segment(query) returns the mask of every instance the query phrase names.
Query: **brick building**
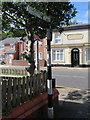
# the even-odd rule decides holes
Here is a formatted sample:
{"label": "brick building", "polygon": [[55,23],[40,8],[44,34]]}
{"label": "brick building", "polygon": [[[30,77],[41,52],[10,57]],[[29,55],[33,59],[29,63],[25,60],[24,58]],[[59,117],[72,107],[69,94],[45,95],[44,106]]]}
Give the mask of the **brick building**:
{"label": "brick building", "polygon": [[7,38],[1,41],[0,42],[0,60],[2,60],[6,62],[6,65],[14,65],[23,66],[26,65],[24,66],[28,65],[28,62],[25,60],[26,59],[21,56],[21,53],[27,49],[26,42],[24,40],[23,41],[21,37],[18,37],[14,38]]}

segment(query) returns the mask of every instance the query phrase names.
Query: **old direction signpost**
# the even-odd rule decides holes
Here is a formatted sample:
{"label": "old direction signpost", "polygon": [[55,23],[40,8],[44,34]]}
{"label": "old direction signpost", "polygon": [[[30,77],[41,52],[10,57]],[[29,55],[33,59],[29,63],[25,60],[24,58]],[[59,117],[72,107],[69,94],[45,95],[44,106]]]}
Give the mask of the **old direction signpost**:
{"label": "old direction signpost", "polygon": [[51,21],[50,17],[42,14],[41,12],[37,11],[31,7],[29,6],[28,5],[27,10],[28,12],[36,17],[37,17],[47,22],[50,22]]}
{"label": "old direction signpost", "polygon": [[52,91],[52,78],[51,63],[51,45],[52,37],[51,26],[51,22],[50,24],[51,20],[50,16],[43,15],[41,12],[37,11],[31,7],[29,6],[28,5],[27,10],[31,15],[32,15],[39,18],[40,19],[49,23],[49,29],[47,29],[47,66],[48,76],[47,80],[48,94],[48,118],[53,119],[53,109],[52,96],[53,92]]}

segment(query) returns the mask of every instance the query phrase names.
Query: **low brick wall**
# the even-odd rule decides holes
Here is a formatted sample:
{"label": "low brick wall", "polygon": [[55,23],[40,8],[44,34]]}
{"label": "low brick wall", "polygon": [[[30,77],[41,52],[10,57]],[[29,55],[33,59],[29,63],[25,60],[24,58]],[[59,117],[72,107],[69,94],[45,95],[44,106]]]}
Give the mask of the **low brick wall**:
{"label": "low brick wall", "polygon": [[24,60],[12,60],[12,65],[17,66],[28,66],[28,61]]}
{"label": "low brick wall", "polygon": [[[2,117],[2,120],[11,119],[15,118],[16,120],[20,119],[21,120],[26,118],[31,115],[33,115],[31,114],[38,110],[42,107],[48,104],[48,95],[46,91],[45,93],[41,94],[35,98],[30,101],[26,102],[27,103],[22,104],[19,106],[13,109],[9,115],[5,116]],[[58,98],[59,93],[57,89],[54,88],[53,91],[53,99],[54,101],[57,97]]]}

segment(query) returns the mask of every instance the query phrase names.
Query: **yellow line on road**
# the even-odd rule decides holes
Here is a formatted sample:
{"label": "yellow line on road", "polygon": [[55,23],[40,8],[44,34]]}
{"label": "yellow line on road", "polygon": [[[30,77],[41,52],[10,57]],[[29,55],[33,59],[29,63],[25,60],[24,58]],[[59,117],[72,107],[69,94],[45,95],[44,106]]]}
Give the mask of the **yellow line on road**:
{"label": "yellow line on road", "polygon": [[76,90],[85,91],[90,92],[90,90],[81,89],[68,87],[64,86],[56,86],[56,88],[64,88]]}

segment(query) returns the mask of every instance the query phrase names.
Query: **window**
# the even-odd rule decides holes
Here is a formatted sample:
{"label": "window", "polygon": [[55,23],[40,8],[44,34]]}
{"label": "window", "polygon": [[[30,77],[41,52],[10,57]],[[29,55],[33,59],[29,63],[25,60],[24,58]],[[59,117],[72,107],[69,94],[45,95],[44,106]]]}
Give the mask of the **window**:
{"label": "window", "polygon": [[26,40],[25,43],[28,44],[28,40]]}
{"label": "window", "polygon": [[63,61],[64,57],[64,51],[62,50],[53,50],[52,53],[52,60],[55,61]]}
{"label": "window", "polygon": [[4,45],[2,45],[2,49],[4,49]]}
{"label": "window", "polygon": [[86,51],[86,60],[89,61],[90,61],[90,48],[87,48]]}
{"label": "window", "polygon": [[1,47],[0,45],[0,49],[4,49],[4,45],[2,45]]}
{"label": "window", "polygon": [[3,59],[4,57],[4,55],[0,55],[0,59]]}
{"label": "window", "polygon": [[[42,52],[39,52],[39,60],[42,60]],[[36,58],[37,56],[35,55],[37,55],[35,51],[34,54],[34,60],[38,59]]]}
{"label": "window", "polygon": [[34,52],[34,60],[36,60],[36,52]]}
{"label": "window", "polygon": [[13,48],[13,44],[10,44],[10,48],[12,49]]}
{"label": "window", "polygon": [[[40,41],[38,41],[38,45],[42,45],[42,42]],[[34,44],[35,46],[37,43],[37,41],[35,41]]]}
{"label": "window", "polygon": [[42,60],[42,52],[39,52],[39,59]]}
{"label": "window", "polygon": [[60,33],[56,33],[55,36],[55,43],[61,43],[61,37]]}

